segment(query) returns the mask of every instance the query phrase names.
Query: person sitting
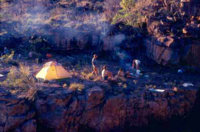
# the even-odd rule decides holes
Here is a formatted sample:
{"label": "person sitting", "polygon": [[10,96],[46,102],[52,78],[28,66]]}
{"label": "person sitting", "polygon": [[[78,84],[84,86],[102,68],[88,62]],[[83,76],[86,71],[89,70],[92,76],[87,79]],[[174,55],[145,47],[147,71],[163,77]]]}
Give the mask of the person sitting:
{"label": "person sitting", "polygon": [[118,77],[124,77],[124,75],[125,75],[123,70],[120,68],[117,74]]}
{"label": "person sitting", "polygon": [[120,68],[117,74],[114,79],[117,79],[118,81],[121,80],[121,81],[125,80],[125,75],[124,71]]}
{"label": "person sitting", "polygon": [[108,80],[113,80],[113,76],[112,72],[108,71],[107,70]]}
{"label": "person sitting", "polygon": [[98,69],[96,65],[97,65],[96,62],[96,61],[98,57],[96,54],[94,54],[92,60],[92,67],[93,69],[92,74],[98,75]]}
{"label": "person sitting", "polygon": [[129,71],[128,70],[125,74],[125,77],[128,78],[132,78],[133,77]]}
{"label": "person sitting", "polygon": [[104,64],[102,72],[102,79],[104,80],[108,80],[108,73],[107,68]]}
{"label": "person sitting", "polygon": [[123,68],[120,68],[115,78],[116,79],[121,79],[125,77],[125,73],[124,72],[122,69]]}

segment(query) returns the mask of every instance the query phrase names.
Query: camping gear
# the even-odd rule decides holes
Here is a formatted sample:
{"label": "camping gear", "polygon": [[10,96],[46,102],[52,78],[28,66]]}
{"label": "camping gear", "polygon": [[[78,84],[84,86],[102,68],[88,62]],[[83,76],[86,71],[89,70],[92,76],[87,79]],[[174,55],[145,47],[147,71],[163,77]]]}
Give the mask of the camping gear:
{"label": "camping gear", "polygon": [[183,73],[183,70],[182,69],[178,69],[177,73],[178,72],[179,73]]}
{"label": "camping gear", "polygon": [[4,75],[2,74],[0,74],[0,77],[4,77]]}
{"label": "camping gear", "polygon": [[53,61],[49,61],[51,62],[47,62],[46,65],[45,63],[42,69],[37,73],[36,78],[38,79],[49,80],[53,80],[67,78],[71,77],[71,74],[64,69],[61,64],[57,63]]}
{"label": "camping gear", "polygon": [[48,53],[46,54],[46,58],[52,58],[52,54]]}
{"label": "camping gear", "polygon": [[195,85],[191,83],[183,83],[183,87],[191,87]]}
{"label": "camping gear", "polygon": [[162,93],[166,90],[160,89],[156,89],[150,88],[149,90],[153,92],[157,92]]}

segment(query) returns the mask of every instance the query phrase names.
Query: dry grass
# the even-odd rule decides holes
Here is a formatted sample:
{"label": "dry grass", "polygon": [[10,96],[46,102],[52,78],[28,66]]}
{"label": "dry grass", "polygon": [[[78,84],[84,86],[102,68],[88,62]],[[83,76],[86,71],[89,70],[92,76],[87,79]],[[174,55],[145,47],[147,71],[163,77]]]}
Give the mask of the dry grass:
{"label": "dry grass", "polygon": [[12,50],[11,54],[6,54],[2,56],[1,56],[0,60],[4,63],[8,64],[9,62],[13,61],[13,59],[15,52],[13,51]]}
{"label": "dry grass", "polygon": [[86,87],[82,84],[78,83],[71,83],[69,87],[69,90],[75,91],[79,90],[77,91],[81,91]]}
{"label": "dry grass", "polygon": [[28,98],[30,100],[34,100],[35,95],[37,91],[37,87],[36,82],[32,75],[31,76],[30,68],[27,66],[25,66],[23,65],[21,63],[19,68],[13,67],[10,70],[10,71],[7,76],[6,80],[0,83],[0,85],[5,87],[10,88],[10,92],[14,94],[19,93],[23,93],[23,97]]}
{"label": "dry grass", "polygon": [[101,76],[98,76],[94,78],[93,81],[101,81],[102,80]]}
{"label": "dry grass", "polygon": [[86,79],[91,80],[95,79],[94,78],[94,77],[93,73],[90,73],[86,74]]}
{"label": "dry grass", "polygon": [[95,75],[91,72],[87,73],[89,72],[86,72],[82,71],[80,75],[81,78],[85,80],[96,81],[100,81],[101,80],[101,76],[97,76]]}
{"label": "dry grass", "polygon": [[80,76],[79,74],[80,78],[81,78],[85,80],[93,80],[94,78],[94,76],[91,72],[88,67],[85,67],[81,72]]}

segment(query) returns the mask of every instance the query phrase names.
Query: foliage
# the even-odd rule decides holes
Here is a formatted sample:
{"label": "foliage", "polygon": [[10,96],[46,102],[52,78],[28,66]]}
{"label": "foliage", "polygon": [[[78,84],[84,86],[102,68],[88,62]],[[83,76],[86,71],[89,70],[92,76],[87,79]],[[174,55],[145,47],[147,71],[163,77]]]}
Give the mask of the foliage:
{"label": "foliage", "polygon": [[123,8],[121,9],[126,11],[129,10],[133,7],[135,6],[136,1],[134,0],[122,0],[120,4],[120,6]]}
{"label": "foliage", "polygon": [[23,65],[21,63],[19,68],[13,67],[10,69],[10,71],[7,76],[6,80],[0,83],[0,85],[5,87],[10,88],[17,90],[17,91],[23,93],[21,92],[25,93],[24,92],[26,93],[26,97],[31,100],[34,99],[34,96],[37,90],[36,82],[33,76],[31,76],[30,68],[27,66],[25,66]]}
{"label": "foliage", "polygon": [[85,86],[83,84],[77,83],[71,83],[69,87],[69,89],[73,91],[78,91],[76,90],[81,91],[83,90]]}
{"label": "foliage", "polygon": [[6,54],[2,56],[1,56],[0,60],[4,63],[6,63],[6,64],[12,61],[13,61],[13,59],[15,52],[13,51],[12,50],[10,54]]}
{"label": "foliage", "polygon": [[[121,8],[113,19],[113,24],[120,22],[123,22],[128,25],[135,26],[136,26],[141,23],[146,21],[146,19],[151,18],[149,17],[155,16],[155,18],[159,19],[163,17],[170,16],[173,18],[177,17],[179,18],[181,17],[181,13],[179,9],[180,1],[178,0],[162,0],[164,1],[156,0],[138,0],[140,1],[132,0],[122,0],[120,4]],[[175,20],[174,18],[173,20]]]}
{"label": "foliage", "polygon": [[29,48],[30,50],[35,52],[44,53],[48,52],[51,48],[46,39],[45,39],[40,36],[41,37],[33,36],[32,37],[30,41],[29,39],[30,44]]}
{"label": "foliage", "polygon": [[135,0],[122,0],[120,3],[120,5],[122,9],[120,10],[119,11],[113,19],[113,24],[117,23],[117,22],[121,21],[127,24],[128,25],[134,26],[137,21],[137,19],[132,19],[135,17],[141,15],[138,13],[139,14],[134,14],[133,15],[132,10],[135,6],[136,2]]}

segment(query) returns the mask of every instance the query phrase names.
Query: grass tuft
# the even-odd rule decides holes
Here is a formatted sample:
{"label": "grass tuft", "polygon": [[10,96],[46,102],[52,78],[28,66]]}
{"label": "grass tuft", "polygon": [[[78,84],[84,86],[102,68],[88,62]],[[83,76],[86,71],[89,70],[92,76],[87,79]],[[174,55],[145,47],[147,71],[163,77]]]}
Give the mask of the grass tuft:
{"label": "grass tuft", "polygon": [[82,84],[78,83],[77,83],[71,83],[69,87],[69,89],[73,91],[78,91],[76,90],[81,91],[86,87]]}

